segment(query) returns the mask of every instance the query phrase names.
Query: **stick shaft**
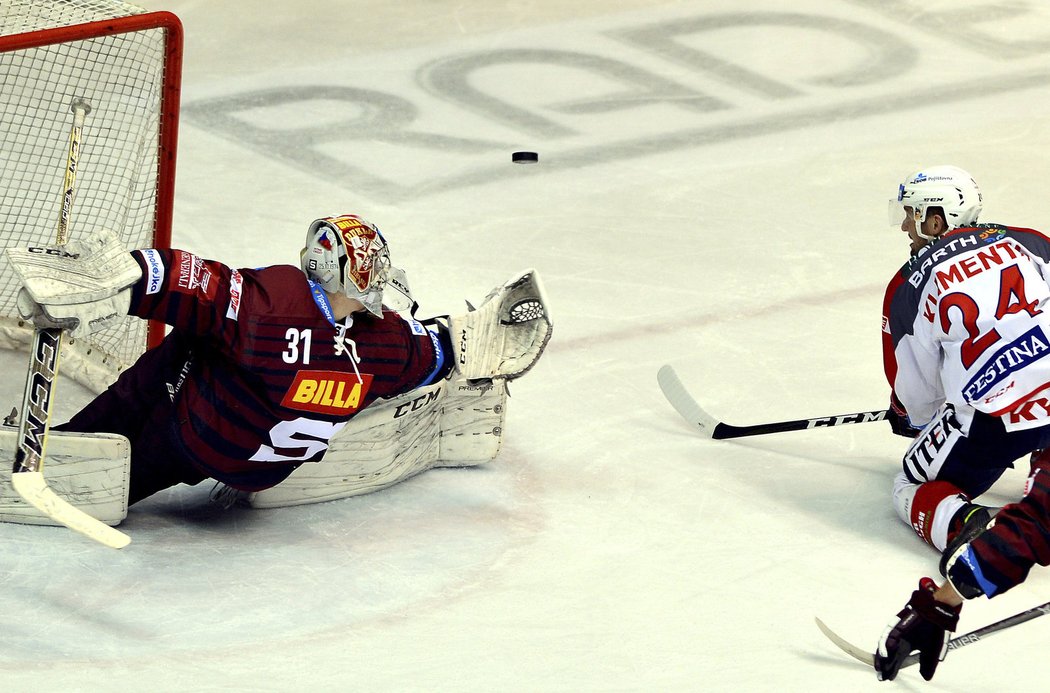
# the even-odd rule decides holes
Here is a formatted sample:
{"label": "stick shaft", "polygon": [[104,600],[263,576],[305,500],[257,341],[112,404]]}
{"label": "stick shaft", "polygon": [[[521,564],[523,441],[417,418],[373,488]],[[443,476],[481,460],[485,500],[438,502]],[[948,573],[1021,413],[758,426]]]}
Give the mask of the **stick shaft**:
{"label": "stick shaft", "polygon": [[83,127],[87,113],[91,110],[86,103],[79,101],[73,104],[74,121],[69,135],[67,164],[64,176],[62,202],[56,232],[56,244],[61,246],[68,242],[68,234],[69,219],[74,197]]}
{"label": "stick shaft", "polygon": [[949,650],[955,650],[972,644],[987,636],[1045,615],[1050,614],[1050,601],[970,632],[951,639],[948,644]]}
{"label": "stick shaft", "polygon": [[882,421],[888,414],[887,410],[876,410],[811,418],[737,426],[721,422],[706,412],[688,392],[671,366],[666,364],[658,372],[658,382],[666,398],[684,419],[698,430],[702,436],[718,440],[800,430]]}
{"label": "stick shaft", "polygon": [[[86,536],[112,548],[122,548],[131,542],[128,536],[82,511],[57,495],[47,485],[43,474],[46,446],[60,359],[62,333],[61,329],[39,328],[34,332],[19,427],[18,446],[12,471],[12,485],[24,500],[50,518]],[[70,131],[67,162],[63,184],[62,199],[56,231],[56,245],[63,246],[69,241],[69,221],[75,192],[83,126],[90,106],[79,100],[72,105],[73,123]]]}
{"label": "stick shaft", "polygon": [[[61,342],[61,329],[35,329],[30,357],[19,428],[19,444],[12,473],[29,472],[42,472],[43,463],[58,371]],[[66,166],[63,183],[62,198],[56,232],[56,243],[61,246],[67,244],[69,235],[68,226],[74,197],[84,121],[91,108],[82,101],[76,101],[72,104],[73,120],[69,135]]]}
{"label": "stick shaft", "polygon": [[811,429],[872,422],[884,420],[887,414],[887,410],[875,410],[846,414],[839,414],[830,416],[765,423],[741,426],[736,426],[723,423],[718,424],[712,436],[715,440]]}
{"label": "stick shaft", "polygon": [[[970,632],[952,638],[948,643],[948,650],[955,650],[976,643],[988,636],[1050,613],[1050,601]],[[871,652],[850,643],[839,636],[824,624],[818,617],[816,623],[819,629],[838,647],[847,654],[870,667],[874,665],[874,657]],[[916,652],[909,655],[904,661],[901,668],[913,666],[919,662],[919,656]]]}

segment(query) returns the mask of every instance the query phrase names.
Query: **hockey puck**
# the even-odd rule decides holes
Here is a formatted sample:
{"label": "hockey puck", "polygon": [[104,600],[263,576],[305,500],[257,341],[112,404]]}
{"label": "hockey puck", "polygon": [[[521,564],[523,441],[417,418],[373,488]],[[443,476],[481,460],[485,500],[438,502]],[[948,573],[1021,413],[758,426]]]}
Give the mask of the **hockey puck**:
{"label": "hockey puck", "polygon": [[520,164],[534,163],[538,163],[538,153],[527,151],[520,151],[512,153],[512,162]]}

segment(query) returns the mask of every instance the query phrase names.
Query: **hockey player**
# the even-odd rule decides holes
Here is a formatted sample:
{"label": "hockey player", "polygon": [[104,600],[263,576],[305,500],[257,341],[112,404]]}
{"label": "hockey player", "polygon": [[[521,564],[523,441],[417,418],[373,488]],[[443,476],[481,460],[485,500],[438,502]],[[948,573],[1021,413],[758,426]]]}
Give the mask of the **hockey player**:
{"label": "hockey player", "polygon": [[352,214],[315,220],[309,227],[300,267],[280,265],[257,269],[234,269],[181,250],[144,249],[126,253],[111,233],[53,250],[9,249],[7,253],[25,286],[19,296],[19,310],[38,325],[68,329],[78,338],[130,315],[164,321],[174,328],[158,347],[147,352],[111,386],[57,430],[121,434],[131,441],[129,505],[178,483],[195,484],[209,477],[244,493],[275,487],[303,463],[321,461],[333,436],[371,403],[432,385],[455,371],[477,379],[518,377],[537,360],[550,335],[549,323],[515,344],[517,361],[500,354],[495,338],[504,336],[496,311],[507,286],[494,290],[492,302],[462,317],[420,322],[385,307],[414,308],[404,274],[391,264],[387,242],[375,226]]}
{"label": "hockey player", "polygon": [[[925,541],[942,553],[940,570],[948,579],[940,586],[926,577],[880,639],[873,663],[879,680],[893,680],[910,652],[920,651],[920,674],[928,681],[947,651],[947,631],[955,631],[964,598],[993,597],[1022,582],[1033,564],[1050,564],[1050,455],[1038,452],[1050,446],[1050,357],[1050,300],[1050,239],[1035,230],[977,223],[983,199],[971,175],[953,166],[937,166],[918,172],[901,184],[893,207],[902,215],[900,227],[910,238],[911,258],[890,281],[884,302],[883,327],[885,370],[892,388],[891,407],[894,431],[914,438],[894,483],[893,498],[898,515]],[[998,510],[973,503],[1017,460],[1031,453],[1031,476],[1023,498]]]}

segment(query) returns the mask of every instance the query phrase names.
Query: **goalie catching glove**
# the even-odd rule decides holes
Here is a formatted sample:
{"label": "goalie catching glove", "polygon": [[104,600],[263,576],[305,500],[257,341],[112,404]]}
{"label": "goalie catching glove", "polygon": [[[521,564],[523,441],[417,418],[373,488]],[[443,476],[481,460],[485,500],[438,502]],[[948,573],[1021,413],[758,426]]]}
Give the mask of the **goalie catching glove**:
{"label": "goalie catching glove", "polygon": [[538,273],[531,268],[515,276],[489,293],[479,308],[462,315],[449,318],[451,338],[457,370],[468,381],[491,380],[495,378],[513,379],[521,376],[533,366],[541,355],[552,334],[552,327],[545,293]]}
{"label": "goalie catching glove", "polygon": [[129,312],[131,296],[131,287],[143,276],[140,267],[111,231],[104,231],[89,239],[73,241],[63,246],[52,245],[40,247],[7,248],[6,255],[24,285],[17,296],[17,306],[21,316],[41,328],[56,328],[70,331],[74,338],[81,338],[117,323]]}

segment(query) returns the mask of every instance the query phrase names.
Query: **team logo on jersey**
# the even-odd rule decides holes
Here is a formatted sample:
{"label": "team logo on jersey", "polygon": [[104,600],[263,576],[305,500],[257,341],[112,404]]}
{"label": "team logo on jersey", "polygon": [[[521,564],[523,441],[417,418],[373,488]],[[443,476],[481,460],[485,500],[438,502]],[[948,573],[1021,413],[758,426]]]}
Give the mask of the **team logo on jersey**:
{"label": "team logo on jersey", "polygon": [[217,284],[212,283],[212,273],[205,265],[203,259],[191,253],[176,250],[173,255],[173,271],[175,281],[172,289],[183,293],[194,294],[202,294],[209,300],[213,299],[217,289]]}
{"label": "team logo on jersey", "polygon": [[316,413],[344,416],[354,413],[361,408],[373,379],[371,374],[361,374],[361,380],[354,374],[331,371],[300,370],[292,384],[282,400],[281,405],[287,408]]}

